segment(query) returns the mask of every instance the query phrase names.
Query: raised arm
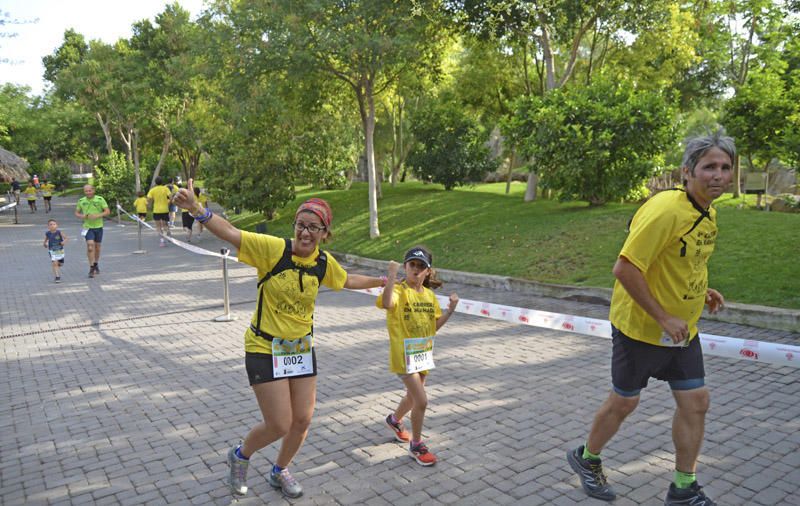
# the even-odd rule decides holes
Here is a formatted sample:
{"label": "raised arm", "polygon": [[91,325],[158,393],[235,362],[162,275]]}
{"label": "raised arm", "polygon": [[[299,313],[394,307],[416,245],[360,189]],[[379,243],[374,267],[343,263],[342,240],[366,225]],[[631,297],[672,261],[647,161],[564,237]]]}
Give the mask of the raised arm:
{"label": "raised arm", "polygon": [[389,261],[386,282],[382,295],[382,305],[384,309],[390,309],[394,307],[393,294],[393,290],[400,264],[394,261]]}
{"label": "raised arm", "polygon": [[[187,188],[179,189],[172,198],[173,203],[184,209],[186,209],[213,234],[219,238],[229,243],[238,250],[241,245],[241,231],[225,219],[218,215],[212,213],[199,204],[194,195],[193,179],[189,179]],[[208,213],[208,219],[205,221],[200,221],[205,219],[206,213]]]}
{"label": "raised arm", "polygon": [[459,301],[458,295],[456,293],[452,293],[449,298],[449,302],[447,310],[443,312],[441,316],[436,320],[436,328],[437,332],[447,321],[454,312]]}

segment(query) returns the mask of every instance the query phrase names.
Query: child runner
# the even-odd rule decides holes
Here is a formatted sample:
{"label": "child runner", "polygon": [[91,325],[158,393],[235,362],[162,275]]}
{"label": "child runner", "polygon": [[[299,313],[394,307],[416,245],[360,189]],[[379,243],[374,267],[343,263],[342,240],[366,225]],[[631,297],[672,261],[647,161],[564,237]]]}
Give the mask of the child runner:
{"label": "child runner", "polygon": [[36,199],[37,201],[37,193],[38,191],[33,182],[30,182],[26,188],[23,193],[27,194],[27,201],[30,207],[31,213],[35,213],[37,210]]}
{"label": "child runner", "polygon": [[[208,208],[208,198],[206,192],[202,189],[196,186],[195,190],[195,194],[200,205],[204,208]],[[198,229],[197,235],[198,240],[203,231],[204,227],[203,223],[197,221]]]}
{"label": "child runner", "polygon": [[146,220],[147,213],[148,203],[145,192],[139,191],[137,194],[137,198],[134,202],[135,211],[138,215],[141,220]]}
{"label": "child runner", "polygon": [[51,261],[52,269],[55,279],[55,283],[61,283],[61,273],[60,268],[64,263],[64,246],[67,241],[66,235],[58,229],[58,224],[53,218],[48,221],[48,231],[45,232],[44,247],[48,249]]}
{"label": "child runner", "polygon": [[[377,297],[376,306],[387,310],[387,327],[390,339],[390,371],[396,373],[405,385],[406,393],[394,412],[389,414],[385,420],[396,440],[403,443],[409,442],[409,453],[420,465],[427,466],[435,464],[437,460],[422,440],[422,427],[427,404],[427,396],[424,387],[429,370],[434,368],[433,355],[434,334],[444,325],[455,310],[459,300],[456,292],[450,295],[447,311],[443,313],[431,288],[439,288],[442,284],[432,268],[432,255],[425,247],[417,246],[406,252],[404,263],[406,278],[397,285],[396,280],[399,264],[393,261],[389,263],[387,282],[382,294]],[[412,435],[404,430],[401,420],[410,410]]]}

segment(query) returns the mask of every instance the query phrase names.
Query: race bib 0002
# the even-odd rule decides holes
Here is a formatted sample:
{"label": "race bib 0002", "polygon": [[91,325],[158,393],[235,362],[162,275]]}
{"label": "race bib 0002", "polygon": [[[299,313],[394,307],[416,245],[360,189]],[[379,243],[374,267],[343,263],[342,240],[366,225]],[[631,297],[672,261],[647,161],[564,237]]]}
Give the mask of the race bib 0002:
{"label": "race bib 0002", "polygon": [[299,376],[313,373],[314,369],[312,356],[313,336],[310,334],[299,339],[290,340],[278,338],[273,338],[272,343],[273,369],[273,377],[276,378]]}

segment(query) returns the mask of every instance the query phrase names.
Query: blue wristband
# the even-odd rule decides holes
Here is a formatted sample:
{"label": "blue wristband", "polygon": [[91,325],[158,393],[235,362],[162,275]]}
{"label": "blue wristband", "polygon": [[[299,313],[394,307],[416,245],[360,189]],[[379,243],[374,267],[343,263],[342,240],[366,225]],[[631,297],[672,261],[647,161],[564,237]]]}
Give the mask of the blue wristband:
{"label": "blue wristband", "polygon": [[204,213],[201,215],[197,216],[193,216],[199,223],[204,224],[208,221],[209,221],[213,214],[210,209],[206,208]]}

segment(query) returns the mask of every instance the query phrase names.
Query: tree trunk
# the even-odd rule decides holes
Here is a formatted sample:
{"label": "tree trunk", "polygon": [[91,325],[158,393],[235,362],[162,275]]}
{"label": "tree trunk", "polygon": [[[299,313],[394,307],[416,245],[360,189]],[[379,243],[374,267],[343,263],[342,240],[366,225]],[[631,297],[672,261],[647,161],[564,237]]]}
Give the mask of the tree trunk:
{"label": "tree trunk", "polygon": [[373,83],[368,77],[362,81],[362,85],[357,92],[357,97],[363,125],[365,138],[365,152],[367,168],[369,205],[369,218],[370,238],[373,239],[380,236],[378,224],[377,191],[374,150],[375,106],[374,108]]}
{"label": "tree trunk", "polygon": [[543,59],[546,78],[545,90],[548,91],[552,90],[556,88],[555,72],[554,57],[551,45],[550,38],[549,29],[545,21],[544,15],[540,13],[539,18],[540,18],[542,35],[541,38]]}
{"label": "tree trunk", "polygon": [[537,175],[533,170],[529,173],[524,200],[526,202],[534,201],[536,198],[538,179]]}
{"label": "tree trunk", "polygon": [[505,193],[508,194],[510,193],[510,186],[512,181],[512,177],[514,165],[516,161],[516,150],[512,147],[511,154],[507,175],[507,181]]}
{"label": "tree trunk", "polygon": [[738,153],[737,153],[734,160],[732,188],[733,198],[739,198],[741,195],[741,170],[740,157]]}
{"label": "tree trunk", "polygon": [[162,146],[162,151],[157,165],[154,170],[152,177],[150,186],[151,188],[155,186],[155,181],[159,174],[168,153],[171,145],[172,139],[171,133],[168,131],[164,131],[164,140]]}
{"label": "tree trunk", "polygon": [[138,145],[138,132],[134,129],[132,143],[133,141],[133,161],[135,180],[135,189],[137,193],[141,190],[140,160]]}
{"label": "tree trunk", "polygon": [[107,152],[110,157],[113,153],[112,138],[110,132],[110,118],[104,121],[102,115],[97,111],[96,117],[103,131],[106,143]]}

